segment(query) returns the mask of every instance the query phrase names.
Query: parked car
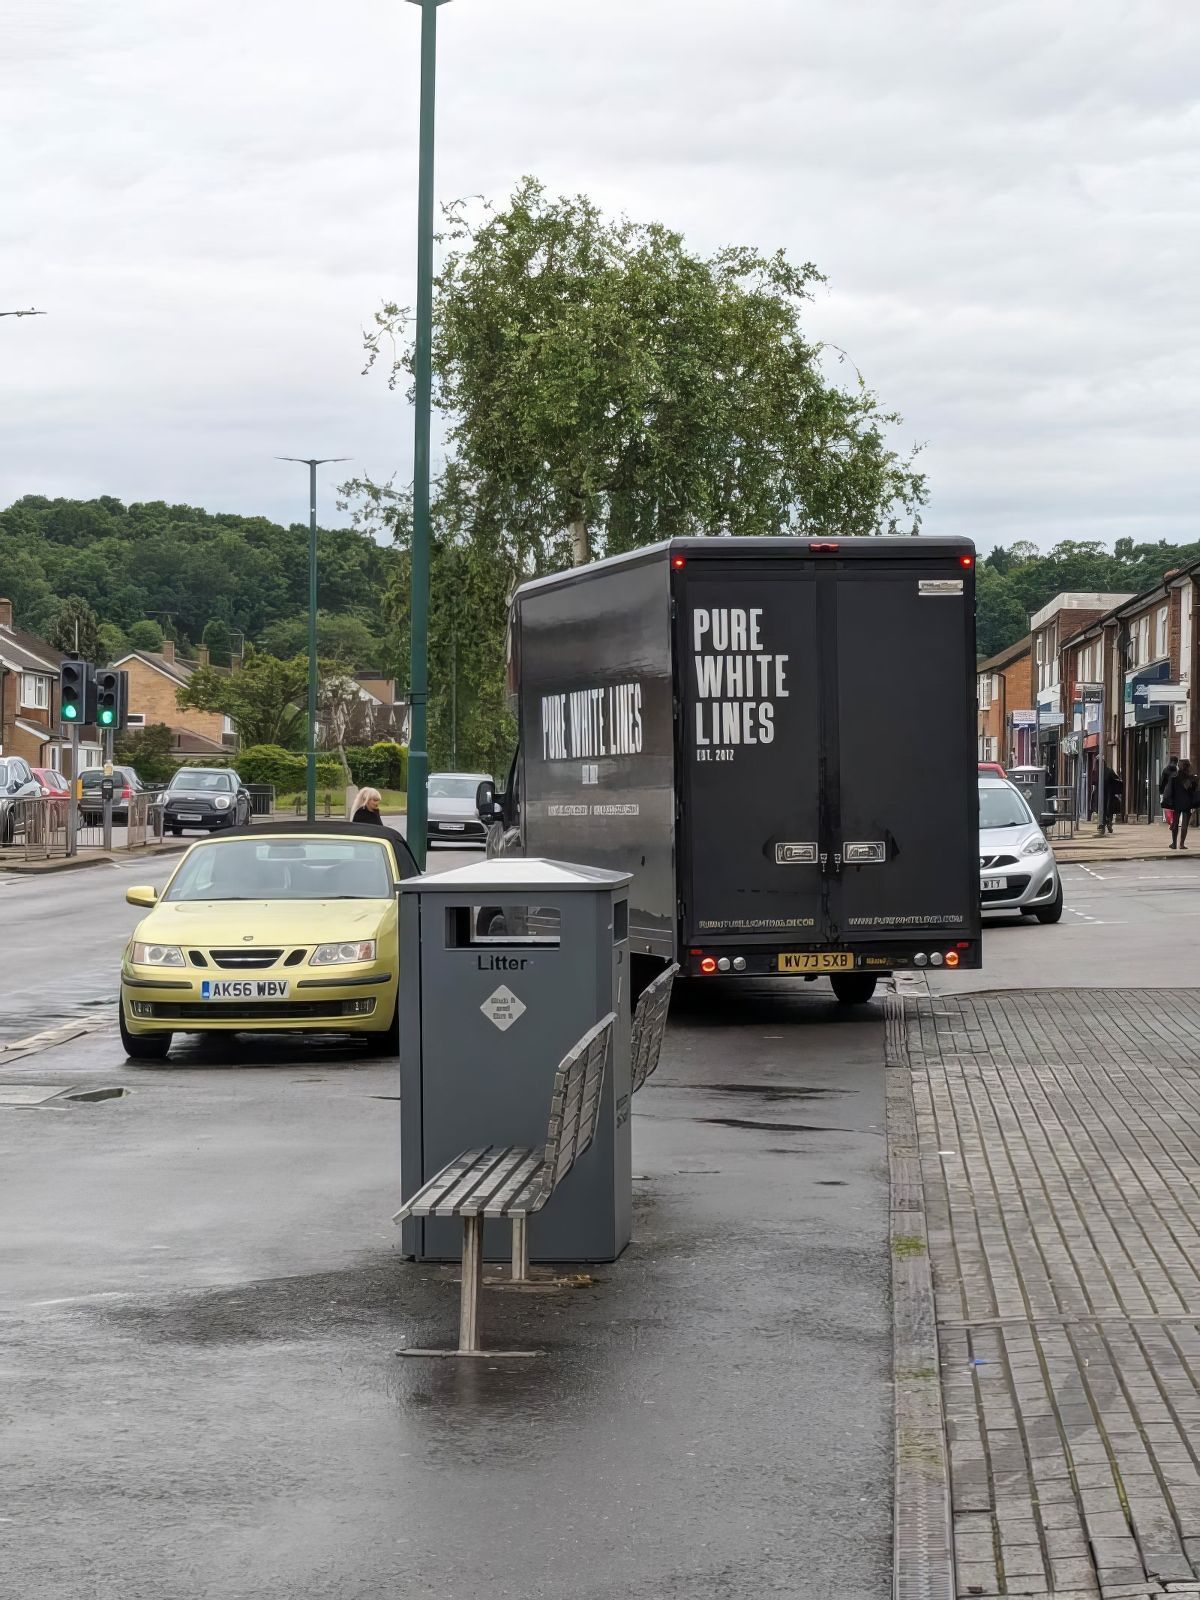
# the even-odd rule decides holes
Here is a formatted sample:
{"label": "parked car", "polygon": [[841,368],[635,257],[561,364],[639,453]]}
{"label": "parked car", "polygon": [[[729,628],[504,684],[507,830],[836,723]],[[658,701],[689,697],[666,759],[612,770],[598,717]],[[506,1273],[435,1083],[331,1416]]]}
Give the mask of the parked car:
{"label": "parked car", "polygon": [[999,762],[979,761],[978,766],[979,776],[992,776],[1002,779],[1007,779],[1006,768]]}
{"label": "parked car", "polygon": [[[132,798],[146,791],[135,769],[129,766],[114,765],[112,774],[113,782],[113,804],[112,815],[114,822],[127,823],[129,814],[129,803]],[[83,822],[91,826],[102,821],[104,809],[102,791],[105,775],[102,768],[89,768],[81,776],[80,812]]]}
{"label": "parked car", "polygon": [[70,791],[69,782],[66,777],[55,769],[43,768],[32,768],[33,774],[38,781],[44,798],[68,800]]}
{"label": "parked car", "polygon": [[437,773],[430,775],[428,781],[428,840],[430,844],[439,843],[469,844],[486,847],[488,828],[479,816],[476,803],[480,783],[494,783],[489,774]]}
{"label": "parked car", "polygon": [[0,846],[12,845],[18,835],[22,835],[24,831],[20,801],[42,798],[42,789],[30,766],[20,757],[0,758]]}
{"label": "parked car", "polygon": [[231,1033],[257,1030],[375,1035],[388,1054],[398,1050],[398,881],[417,875],[417,866],[402,836],[391,829],[344,823],[271,822],[191,844],[160,895],[148,885],[128,889],[126,901],[147,911],[125,948],[121,971],[120,1036],[132,1060],[163,1060],[176,1032]]}
{"label": "parked car", "polygon": [[164,832],[180,836],[185,830],[196,829],[211,832],[248,825],[252,818],[252,802],[248,791],[236,773],[226,768],[183,768],[177,770],[168,786],[158,797],[163,809]]}
{"label": "parked car", "polygon": [[979,780],[979,846],[981,908],[985,915],[1000,913],[1035,916],[1043,924],[1058,923],[1063,913],[1063,888],[1053,851],[1026,800],[1012,783],[983,776]]}

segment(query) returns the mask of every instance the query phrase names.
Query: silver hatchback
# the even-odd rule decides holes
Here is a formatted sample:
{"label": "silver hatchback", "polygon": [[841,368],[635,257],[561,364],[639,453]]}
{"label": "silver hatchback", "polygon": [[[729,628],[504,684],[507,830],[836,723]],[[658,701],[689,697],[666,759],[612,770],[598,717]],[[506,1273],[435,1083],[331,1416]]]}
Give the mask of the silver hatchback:
{"label": "silver hatchback", "polygon": [[979,781],[979,844],[981,908],[984,914],[1035,915],[1041,923],[1058,923],[1064,909],[1062,884],[1054,854],[1028,804],[1016,788],[1005,780],[982,777]]}

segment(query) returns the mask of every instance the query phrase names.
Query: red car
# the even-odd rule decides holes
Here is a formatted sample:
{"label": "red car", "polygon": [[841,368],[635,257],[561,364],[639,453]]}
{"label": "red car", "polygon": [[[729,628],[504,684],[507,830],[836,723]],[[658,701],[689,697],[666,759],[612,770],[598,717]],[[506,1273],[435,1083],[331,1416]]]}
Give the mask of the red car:
{"label": "red car", "polygon": [[1001,763],[980,761],[978,765],[979,774],[997,777],[1003,779],[1007,779],[1007,772]]}
{"label": "red car", "polygon": [[33,773],[39,784],[44,797],[64,800],[69,799],[69,784],[67,779],[55,769],[33,768]]}

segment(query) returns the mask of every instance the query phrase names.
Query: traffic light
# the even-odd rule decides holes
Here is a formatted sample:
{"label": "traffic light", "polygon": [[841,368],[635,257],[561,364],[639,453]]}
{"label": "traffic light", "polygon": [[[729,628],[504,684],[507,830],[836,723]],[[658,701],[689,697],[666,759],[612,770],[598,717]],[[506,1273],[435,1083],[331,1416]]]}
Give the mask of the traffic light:
{"label": "traffic light", "polygon": [[120,729],[125,725],[127,711],[126,702],[127,676],[125,672],[115,668],[100,668],[95,672],[95,724],[102,729]]}
{"label": "traffic light", "polygon": [[91,720],[94,683],[93,669],[90,663],[75,659],[60,662],[60,683],[61,721],[70,725],[84,725]]}

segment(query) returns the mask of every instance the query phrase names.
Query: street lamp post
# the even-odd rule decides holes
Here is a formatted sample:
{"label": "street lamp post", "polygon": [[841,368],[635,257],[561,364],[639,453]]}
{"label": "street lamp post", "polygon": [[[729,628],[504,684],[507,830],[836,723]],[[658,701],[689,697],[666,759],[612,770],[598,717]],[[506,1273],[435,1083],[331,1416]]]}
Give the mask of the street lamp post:
{"label": "street lamp post", "polygon": [[312,824],[316,819],[316,762],[318,670],[317,647],[317,469],[320,465],[345,461],[351,458],[294,458],[282,457],[277,459],[305,465],[309,468],[309,596],[308,619],[308,676],[306,762],[306,802],[307,820]]}
{"label": "street lamp post", "polygon": [[432,390],[432,316],[433,294],[435,98],[437,9],[448,0],[409,0],[422,8],[416,310],[414,375],[415,381],[414,483],[411,564],[410,748],[408,765],[407,840],[419,866],[424,867],[427,847],[428,705],[428,625],[430,565],[430,453]]}

